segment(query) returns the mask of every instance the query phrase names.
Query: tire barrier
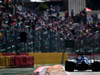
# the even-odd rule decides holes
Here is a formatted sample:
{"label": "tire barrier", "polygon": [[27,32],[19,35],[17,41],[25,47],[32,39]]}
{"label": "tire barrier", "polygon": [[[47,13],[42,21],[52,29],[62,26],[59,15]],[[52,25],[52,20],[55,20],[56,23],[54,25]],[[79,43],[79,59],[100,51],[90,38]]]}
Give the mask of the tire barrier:
{"label": "tire barrier", "polygon": [[13,67],[21,68],[22,67],[34,67],[34,57],[32,56],[20,55],[22,56],[11,56],[10,59],[10,66]]}
{"label": "tire barrier", "polygon": [[0,53],[0,56],[2,56],[2,53]]}
{"label": "tire barrier", "polygon": [[[34,63],[36,65],[36,64],[61,64],[62,62],[63,61],[63,63],[66,63],[64,62],[67,59],[67,53],[29,53],[29,56],[34,56]],[[63,59],[63,60],[62,60]]]}
{"label": "tire barrier", "polygon": [[8,56],[0,56],[0,66],[4,66],[9,67],[10,65],[10,57]]}
{"label": "tire barrier", "polygon": [[15,57],[14,56],[10,56],[10,66],[15,66]]}
{"label": "tire barrier", "polygon": [[28,68],[26,67],[31,68],[29,67],[34,67],[34,57],[32,56],[22,55],[19,55],[15,56],[0,56],[0,66],[3,67],[4,66],[8,68]]}

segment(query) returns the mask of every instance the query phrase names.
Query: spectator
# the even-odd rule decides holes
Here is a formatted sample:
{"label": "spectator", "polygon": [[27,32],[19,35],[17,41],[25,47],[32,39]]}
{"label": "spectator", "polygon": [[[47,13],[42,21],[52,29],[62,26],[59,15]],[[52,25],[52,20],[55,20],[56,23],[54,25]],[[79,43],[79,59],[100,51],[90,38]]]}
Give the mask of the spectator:
{"label": "spectator", "polygon": [[[5,30],[4,26],[6,25],[8,26],[8,30],[10,30],[14,31],[15,29],[19,31],[26,31],[31,32],[32,30],[41,31],[41,30],[46,31],[54,31],[54,32],[58,31],[63,39],[65,38],[70,39],[86,39],[95,38],[93,37],[100,38],[98,37],[100,33],[100,27],[99,23],[96,23],[96,22],[84,25],[85,24],[76,24],[72,21],[74,16],[74,13],[72,9],[71,13],[71,17],[68,16],[68,12],[66,10],[65,14],[65,18],[68,18],[64,20],[63,21],[59,15],[60,7],[58,6],[54,6],[50,5],[52,6],[48,9],[48,17],[42,16],[38,16],[39,11],[38,13],[30,13],[32,12],[25,10],[27,11],[20,11],[17,7],[20,4],[16,2],[16,0],[9,2],[9,0],[7,0],[8,5],[9,3],[9,8],[15,6],[16,12],[15,10],[15,14],[14,14],[10,11],[6,10],[5,12],[3,9],[0,9],[0,31],[1,29]],[[85,14],[86,16],[86,14],[85,10],[81,12],[81,14]],[[3,1],[4,4],[0,5],[3,7],[5,6],[5,4]],[[16,6],[15,5],[16,3]]]}

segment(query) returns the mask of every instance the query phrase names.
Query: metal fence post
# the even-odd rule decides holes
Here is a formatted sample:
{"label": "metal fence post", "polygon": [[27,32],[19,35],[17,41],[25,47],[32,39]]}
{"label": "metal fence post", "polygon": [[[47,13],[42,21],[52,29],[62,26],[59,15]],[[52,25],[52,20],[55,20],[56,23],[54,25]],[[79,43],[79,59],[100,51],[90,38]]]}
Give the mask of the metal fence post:
{"label": "metal fence post", "polygon": [[81,46],[81,40],[79,40],[79,52],[81,52],[81,48],[80,50]]}
{"label": "metal fence post", "polygon": [[24,48],[25,54],[27,52],[26,47],[26,42],[24,42]]}
{"label": "metal fence post", "polygon": [[41,52],[45,52],[44,49],[44,44],[43,39],[44,41],[43,35],[43,31],[41,29],[41,44],[40,48]]}
{"label": "metal fence post", "polygon": [[35,33],[37,33],[33,30],[32,34],[33,38],[33,53],[36,48],[35,47]]}
{"label": "metal fence post", "polygon": [[58,51],[60,51],[60,33],[58,31]]}
{"label": "metal fence post", "polygon": [[93,40],[93,54],[94,52],[94,38]]}
{"label": "metal fence post", "polygon": [[17,31],[16,30],[14,31],[15,35],[14,40],[15,38],[15,53],[18,53],[17,49],[18,51],[17,46]]}
{"label": "metal fence post", "polygon": [[7,30],[5,30],[5,53],[7,53],[7,43],[8,45],[7,38]]}
{"label": "metal fence post", "polygon": [[99,43],[99,53],[100,51],[100,39],[98,39]]}
{"label": "metal fence post", "polygon": [[51,40],[51,34],[52,34],[50,30],[49,35],[50,33],[49,44],[49,52],[52,52],[52,48],[51,43],[52,45]]}

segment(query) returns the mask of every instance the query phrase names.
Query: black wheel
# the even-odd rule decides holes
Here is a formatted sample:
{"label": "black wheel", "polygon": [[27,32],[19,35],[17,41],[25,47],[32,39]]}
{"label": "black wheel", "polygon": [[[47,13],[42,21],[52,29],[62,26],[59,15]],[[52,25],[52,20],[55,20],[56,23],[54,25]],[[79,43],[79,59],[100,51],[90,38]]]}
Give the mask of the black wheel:
{"label": "black wheel", "polygon": [[70,71],[73,72],[74,70],[74,65],[75,67],[74,62],[72,62],[66,61],[65,64],[65,69],[66,71]]}
{"label": "black wheel", "polygon": [[100,71],[100,62],[95,62],[93,63],[92,64],[92,71]]}

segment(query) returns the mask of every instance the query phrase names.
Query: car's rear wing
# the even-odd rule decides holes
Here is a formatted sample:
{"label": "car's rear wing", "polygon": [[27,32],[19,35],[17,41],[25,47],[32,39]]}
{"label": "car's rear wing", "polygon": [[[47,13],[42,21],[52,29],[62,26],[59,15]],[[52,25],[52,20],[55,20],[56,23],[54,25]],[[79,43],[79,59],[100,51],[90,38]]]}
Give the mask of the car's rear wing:
{"label": "car's rear wing", "polygon": [[92,53],[90,52],[79,52],[75,54],[79,55],[92,55]]}

